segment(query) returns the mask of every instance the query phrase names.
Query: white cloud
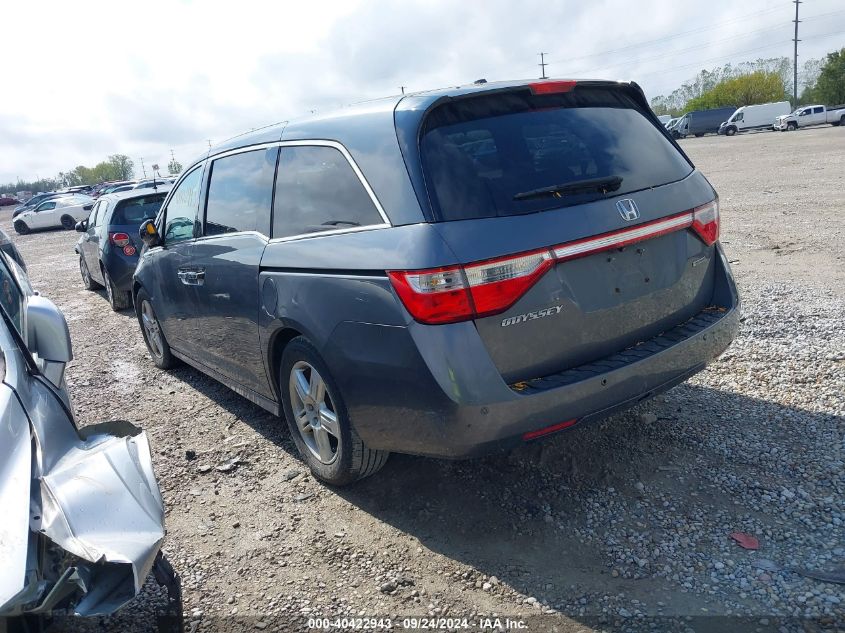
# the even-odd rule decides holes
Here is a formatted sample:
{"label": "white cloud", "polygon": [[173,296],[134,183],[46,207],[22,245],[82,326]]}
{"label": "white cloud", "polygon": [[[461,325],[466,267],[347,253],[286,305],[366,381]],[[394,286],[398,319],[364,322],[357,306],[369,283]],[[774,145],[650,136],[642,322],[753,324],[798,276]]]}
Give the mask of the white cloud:
{"label": "white cloud", "polygon": [[[702,68],[755,58],[791,54],[792,4],[784,0],[777,8],[766,0],[681,3],[662,0],[602,0],[587,3],[496,0],[455,3],[446,0],[282,2],[170,2],[163,0],[71,3],[57,2],[16,2],[3,8],[5,84],[19,91],[0,98],[0,182],[51,175],[79,164],[91,165],[115,152],[166,165],[171,147],[184,163],[204,149],[208,138],[216,141],[258,126],[329,107],[398,92],[400,84],[417,90],[471,81],[537,77],[538,51],[548,52],[550,75],[634,79],[651,95],[668,92]],[[822,55],[845,40],[845,13],[839,0],[814,0],[802,3],[801,60]],[[839,37],[817,37],[839,31]],[[812,15],[833,14],[813,20]]]}

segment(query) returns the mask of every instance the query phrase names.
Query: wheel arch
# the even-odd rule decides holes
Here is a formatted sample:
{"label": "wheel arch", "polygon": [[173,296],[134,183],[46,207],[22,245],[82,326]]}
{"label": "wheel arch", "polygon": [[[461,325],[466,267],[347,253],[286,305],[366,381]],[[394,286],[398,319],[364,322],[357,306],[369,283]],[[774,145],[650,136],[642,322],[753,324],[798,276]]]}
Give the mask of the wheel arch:
{"label": "wheel arch", "polygon": [[275,330],[270,336],[266,361],[271,384],[278,401],[281,402],[281,393],[278,379],[281,363],[282,356],[286,347],[293,339],[304,335],[300,328],[295,327],[291,325],[284,325]]}

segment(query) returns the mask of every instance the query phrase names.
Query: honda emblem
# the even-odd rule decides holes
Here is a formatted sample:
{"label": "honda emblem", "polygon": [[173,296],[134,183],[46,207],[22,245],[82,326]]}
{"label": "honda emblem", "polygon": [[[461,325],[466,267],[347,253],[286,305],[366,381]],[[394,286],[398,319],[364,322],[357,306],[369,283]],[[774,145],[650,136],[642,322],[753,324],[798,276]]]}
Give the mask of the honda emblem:
{"label": "honda emblem", "polygon": [[626,221],[632,221],[638,219],[640,216],[638,208],[635,202],[631,199],[623,199],[616,202],[616,206],[622,218]]}

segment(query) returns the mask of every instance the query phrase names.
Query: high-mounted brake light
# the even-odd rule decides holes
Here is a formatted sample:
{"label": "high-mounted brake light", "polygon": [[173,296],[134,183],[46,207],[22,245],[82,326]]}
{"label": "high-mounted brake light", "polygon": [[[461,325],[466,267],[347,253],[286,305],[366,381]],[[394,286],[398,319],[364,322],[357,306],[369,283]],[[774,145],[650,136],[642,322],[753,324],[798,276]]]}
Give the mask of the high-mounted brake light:
{"label": "high-mounted brake light", "polygon": [[538,95],[564,93],[571,91],[576,86],[577,82],[574,80],[554,80],[552,81],[546,81],[529,83],[528,85],[534,95]]}
{"label": "high-mounted brake light", "polygon": [[110,231],[109,236],[110,241],[115,245],[121,248],[125,247],[130,243],[130,239],[129,235],[123,232],[117,232],[111,233]]}
{"label": "high-mounted brake light", "polygon": [[557,263],[651,239],[679,230],[691,228],[709,247],[718,239],[719,227],[718,199],[688,211],[623,229],[551,247],[468,264],[416,271],[388,271],[388,277],[405,307],[415,320],[427,324],[453,323],[496,314],[505,311],[513,305],[551,268]]}
{"label": "high-mounted brake light", "polygon": [[711,202],[697,207],[693,210],[693,221],[692,228],[708,246],[712,245],[718,240],[720,228],[719,209],[718,197]]}

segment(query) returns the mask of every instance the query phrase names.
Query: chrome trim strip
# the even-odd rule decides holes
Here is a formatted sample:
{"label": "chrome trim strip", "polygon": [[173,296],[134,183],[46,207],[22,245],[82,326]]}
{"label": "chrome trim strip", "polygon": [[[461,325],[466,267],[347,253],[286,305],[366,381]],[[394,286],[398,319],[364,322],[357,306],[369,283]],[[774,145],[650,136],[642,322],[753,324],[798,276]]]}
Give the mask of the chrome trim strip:
{"label": "chrome trim strip", "polygon": [[552,249],[556,258],[564,258],[584,254],[591,251],[606,248],[626,241],[644,239],[656,234],[669,230],[685,228],[692,225],[694,213],[690,212],[668,220],[651,223],[646,226],[623,230],[608,236],[589,239],[570,245],[563,245]]}

